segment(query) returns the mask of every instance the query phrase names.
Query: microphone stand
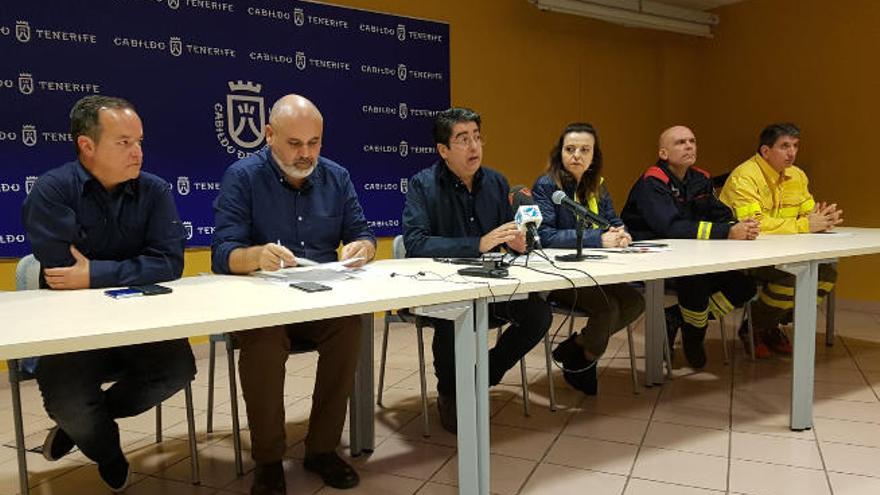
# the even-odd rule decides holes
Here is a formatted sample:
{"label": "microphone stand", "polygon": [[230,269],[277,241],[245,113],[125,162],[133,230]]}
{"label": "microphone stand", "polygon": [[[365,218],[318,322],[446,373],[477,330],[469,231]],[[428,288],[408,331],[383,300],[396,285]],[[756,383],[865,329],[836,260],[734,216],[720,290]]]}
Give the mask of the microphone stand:
{"label": "microphone stand", "polygon": [[572,254],[558,255],[554,256],[556,261],[569,262],[579,262],[587,259],[587,256],[583,255],[583,239],[585,219],[575,214],[576,222],[576,252]]}

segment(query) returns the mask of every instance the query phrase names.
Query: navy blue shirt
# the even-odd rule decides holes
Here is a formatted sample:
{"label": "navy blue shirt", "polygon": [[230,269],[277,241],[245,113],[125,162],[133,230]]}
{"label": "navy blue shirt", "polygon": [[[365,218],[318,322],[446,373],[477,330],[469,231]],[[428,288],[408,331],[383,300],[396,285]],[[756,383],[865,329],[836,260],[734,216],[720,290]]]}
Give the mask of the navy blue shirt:
{"label": "navy blue shirt", "polygon": [[667,162],[659,160],[655,166],[649,167],[633,186],[621,214],[634,240],[662,238],[709,239],[726,239],[731,227],[735,222],[732,211],[715,196],[713,184],[709,173],[694,166],[689,167],[681,180],[671,171]]}
{"label": "navy blue shirt", "polygon": [[293,188],[272,156],[269,147],[232,164],[224,174],[219,195],[214,203],[215,229],[212,246],[212,270],[216,273],[230,274],[229,257],[233,249],[280,242],[297,256],[321,262],[336,261],[338,245],[364,239],[375,243],[375,237],[368,225],[347,170],[330,160],[320,156],[314,170],[299,188]]}
{"label": "navy blue shirt", "polygon": [[471,192],[443,161],[438,161],[433,166],[419,172],[410,179],[403,216],[403,234],[407,257],[480,257],[479,245],[481,237],[501,225],[513,220],[513,212],[508,200],[509,184],[505,177],[492,169],[480,166],[473,179]]}
{"label": "navy blue shirt", "polygon": [[[559,189],[551,177],[545,174],[538,178],[532,189],[533,196],[540,209],[542,217],[542,222],[539,228],[539,234],[544,248],[574,248],[576,244],[576,219],[571,209],[562,205],[556,205],[552,200],[553,193]],[[613,226],[620,226],[624,224],[615,211],[610,195],[604,185],[600,185],[598,207],[598,215],[606,220]],[[590,224],[584,229],[583,238],[583,247],[602,247],[601,235],[605,231]],[[574,198],[575,188],[573,183],[562,189],[568,197]]]}
{"label": "navy blue shirt", "polygon": [[[75,261],[69,249],[72,244],[90,261],[90,288],[156,283],[179,278],[183,271],[185,235],[168,183],[157,176],[144,172],[137,178],[124,182],[109,193],[77,160],[42,174],[23,204],[22,220],[35,256],[43,269],[72,266]],[[46,287],[41,269],[40,285]]]}

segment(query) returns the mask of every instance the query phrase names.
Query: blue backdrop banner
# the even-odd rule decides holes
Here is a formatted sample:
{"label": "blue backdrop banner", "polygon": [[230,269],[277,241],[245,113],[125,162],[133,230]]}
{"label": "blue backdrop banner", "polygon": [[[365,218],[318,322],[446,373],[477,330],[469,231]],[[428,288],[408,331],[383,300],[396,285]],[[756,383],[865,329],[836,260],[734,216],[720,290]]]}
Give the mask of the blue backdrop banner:
{"label": "blue backdrop banner", "polygon": [[449,30],[446,24],[294,0],[3,0],[0,4],[0,216],[0,257],[19,257],[31,251],[19,218],[22,202],[38,175],[75,158],[75,146],[69,131],[69,110],[76,100],[91,93],[121,96],[133,102],[145,125],[144,169],[165,178],[172,188],[192,246],[210,245],[213,228],[212,206],[223,173],[230,163],[265,146],[264,130],[271,104],[286,93],[300,93],[315,102],[325,117],[322,154],[349,169],[366,214],[378,236],[397,235],[408,177],[436,160],[430,129],[434,114],[449,106]]}

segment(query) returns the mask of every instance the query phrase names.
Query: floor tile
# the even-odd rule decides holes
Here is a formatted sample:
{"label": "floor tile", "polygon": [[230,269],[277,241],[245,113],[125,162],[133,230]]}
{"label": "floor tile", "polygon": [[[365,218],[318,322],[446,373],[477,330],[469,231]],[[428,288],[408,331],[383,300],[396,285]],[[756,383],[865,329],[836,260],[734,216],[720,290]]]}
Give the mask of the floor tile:
{"label": "floor tile", "polygon": [[631,470],[638,448],[634,445],[584,438],[568,436],[561,436],[551,448],[544,460],[545,463],[554,464],[615,474],[628,475]]}
{"label": "floor tile", "polygon": [[825,442],[844,443],[876,448],[880,448],[880,424],[868,423],[817,417],[814,420],[814,429],[819,440]]}
{"label": "floor tile", "polygon": [[636,477],[651,480],[680,484],[694,487],[721,490],[725,490],[727,481],[728,460],[724,458],[648,447],[643,447],[639,453],[632,475]]}
{"label": "floor tile", "polygon": [[[356,487],[349,489],[341,490],[326,486],[316,493],[321,495],[332,494],[367,495],[410,495],[415,493],[423,483],[423,481],[387,474],[363,471],[361,475],[360,483]],[[291,495],[289,491],[287,495]]]}
{"label": "floor tile", "polygon": [[[320,477],[313,473],[306,471],[302,466],[301,460],[285,459],[283,465],[287,490],[287,495],[313,494],[324,486]],[[245,494],[249,494],[253,480],[254,471],[251,469],[245,473],[245,475],[239,478],[235,478],[232,482],[223,487],[223,491]],[[359,475],[364,475],[360,471]]]}
{"label": "floor tile", "polygon": [[831,472],[829,476],[834,494],[851,495],[877,495],[880,491],[880,478],[875,478],[837,473]]}
{"label": "floor tile", "polygon": [[357,469],[396,475],[417,479],[426,480],[430,479],[454,454],[454,449],[437,445],[422,442],[396,438],[390,438],[381,444],[372,454],[353,459],[352,463]]}
{"label": "floor tile", "polygon": [[568,435],[640,445],[648,424],[648,420],[633,419],[621,417],[579,412],[572,416],[562,433]]}
{"label": "floor tile", "polygon": [[563,410],[558,410],[553,412],[546,408],[538,407],[531,408],[531,416],[526,417],[523,412],[522,403],[515,400],[509,402],[496,414],[490,418],[491,423],[550,433],[557,433],[561,431],[569,419],[570,412]]}
{"label": "floor tile", "polygon": [[586,494],[593,495],[621,495],[626,481],[625,476],[589,471],[549,464],[540,464],[520,493],[524,495],[582,495]]}
{"label": "floor tile", "polygon": [[880,402],[872,403],[864,403],[826,399],[823,399],[814,401],[814,416],[835,419],[841,419],[876,423],[880,424]]}
{"label": "floor tile", "polygon": [[788,466],[784,466],[741,460],[731,460],[730,491],[738,493],[753,495],[831,495],[825,473],[820,470],[813,470]]}
{"label": "floor tile", "polygon": [[208,487],[193,485],[192,483],[182,482],[147,476],[140,481],[129,486],[124,492],[128,495],[152,495],[161,493],[163,495],[210,495],[216,493],[216,489]]}
{"label": "floor tile", "polygon": [[741,459],[815,469],[823,469],[822,460],[820,456],[817,443],[812,440],[787,438],[776,436],[772,436],[739,432],[733,431],[731,439],[731,457],[735,459]]}
{"label": "floor tile", "polygon": [[555,434],[528,430],[500,425],[491,425],[491,452],[506,456],[536,461],[540,460],[546,453],[556,438]]}
{"label": "floor tile", "polygon": [[[493,454],[490,457],[491,472],[490,477],[490,490],[492,494],[509,495],[517,494],[537,464],[536,462]],[[458,484],[458,458],[454,455],[431,480],[437,482],[449,484]]]}
{"label": "floor tile", "polygon": [[699,454],[706,454],[726,457],[728,454],[729,432],[725,430],[688,426],[659,422],[651,422],[643,444],[647,446],[686,451]]}
{"label": "floor tile", "polygon": [[860,446],[828,443],[822,442],[820,446],[827,470],[836,472],[871,476],[880,478],[880,463],[877,462],[880,457],[880,449]]}
{"label": "floor tile", "polygon": [[656,401],[655,399],[642,397],[624,396],[598,395],[599,396],[587,397],[580,407],[585,411],[596,414],[624,417],[633,419],[646,420],[650,418]]}
{"label": "floor tile", "polygon": [[726,492],[684,486],[632,478],[628,483],[624,495],[718,495],[723,494]]}

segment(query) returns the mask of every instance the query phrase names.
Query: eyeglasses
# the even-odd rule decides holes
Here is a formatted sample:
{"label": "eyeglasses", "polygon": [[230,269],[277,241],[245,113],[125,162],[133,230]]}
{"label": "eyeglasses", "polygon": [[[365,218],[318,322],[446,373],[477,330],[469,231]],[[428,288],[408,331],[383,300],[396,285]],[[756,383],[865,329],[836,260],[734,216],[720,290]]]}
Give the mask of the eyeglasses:
{"label": "eyeglasses", "polygon": [[469,135],[462,135],[450,140],[451,145],[452,145],[464,148],[468,148],[473,144],[477,146],[481,146],[485,144],[484,138],[480,135],[471,136]]}
{"label": "eyeglasses", "polygon": [[578,147],[571,145],[563,147],[563,152],[568,155],[573,156],[579,152],[581,155],[585,155],[589,154],[593,149],[589,146],[584,146]]}

